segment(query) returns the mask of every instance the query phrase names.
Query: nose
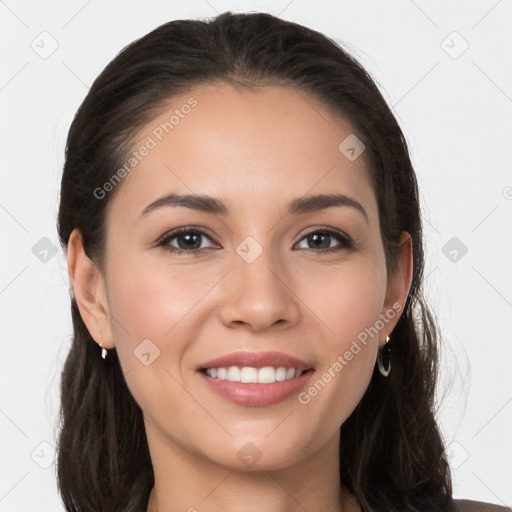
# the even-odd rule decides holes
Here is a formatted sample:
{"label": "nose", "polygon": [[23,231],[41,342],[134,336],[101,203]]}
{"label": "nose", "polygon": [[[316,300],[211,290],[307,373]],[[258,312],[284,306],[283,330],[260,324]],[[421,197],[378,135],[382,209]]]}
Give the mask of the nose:
{"label": "nose", "polygon": [[235,254],[234,261],[234,267],[223,284],[223,294],[220,315],[222,322],[227,326],[232,328],[245,326],[252,331],[259,331],[267,329],[274,325],[280,325],[284,328],[294,325],[298,322],[300,314],[299,304],[300,300],[294,292],[292,280],[282,266],[276,267],[276,263],[271,260],[270,251],[264,251],[254,262],[248,263],[242,258]]}

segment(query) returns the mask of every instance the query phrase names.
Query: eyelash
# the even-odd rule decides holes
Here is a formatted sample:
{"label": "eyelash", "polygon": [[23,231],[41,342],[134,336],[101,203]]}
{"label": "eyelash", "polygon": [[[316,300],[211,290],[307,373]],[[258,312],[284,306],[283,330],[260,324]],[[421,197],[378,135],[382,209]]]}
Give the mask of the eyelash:
{"label": "eyelash", "polygon": [[[200,228],[182,227],[184,228],[178,228],[162,236],[158,242],[158,246],[162,246],[167,250],[176,254],[181,254],[185,253],[190,254],[197,254],[205,249],[180,249],[169,245],[169,242],[180,235],[185,234],[199,234],[204,236],[215,242],[208,232]],[[306,233],[299,241],[299,243],[307,237],[313,234],[318,234],[327,235],[337,238],[341,243],[342,247],[323,249],[318,250],[314,249],[302,249],[306,251],[323,254],[327,253],[338,252],[344,250],[349,250],[353,248],[353,243],[351,238],[336,230],[329,228],[321,228]]]}

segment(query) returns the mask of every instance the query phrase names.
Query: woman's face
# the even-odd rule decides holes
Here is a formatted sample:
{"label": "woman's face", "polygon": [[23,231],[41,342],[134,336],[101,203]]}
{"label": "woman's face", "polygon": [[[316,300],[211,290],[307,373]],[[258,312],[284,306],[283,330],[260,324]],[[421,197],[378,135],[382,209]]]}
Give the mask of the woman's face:
{"label": "woman's face", "polygon": [[[267,87],[254,91],[210,85],[172,99],[169,109],[148,124],[139,139],[112,202],[108,213],[104,298],[110,324],[103,331],[103,347],[116,347],[129,389],[143,412],[150,447],[164,447],[227,467],[273,469],[289,466],[337,441],[339,428],[361,399],[369,383],[375,363],[377,351],[398,320],[410,284],[404,271],[393,280],[386,272],[376,199],[365,167],[363,148],[354,137],[351,127],[305,93],[288,88]],[[309,370],[295,380],[261,384],[233,383],[207,376],[201,369],[208,361],[237,352],[278,352],[301,360]],[[294,365],[271,357],[270,361],[240,361],[239,366],[257,368],[241,371],[248,379],[275,375],[271,370],[258,371],[260,367]],[[209,200],[175,202],[163,199],[169,196],[208,196]],[[339,196],[338,201],[310,200],[313,196]],[[214,381],[229,394],[221,394],[208,384]],[[186,228],[181,234],[161,239],[178,228]]]}

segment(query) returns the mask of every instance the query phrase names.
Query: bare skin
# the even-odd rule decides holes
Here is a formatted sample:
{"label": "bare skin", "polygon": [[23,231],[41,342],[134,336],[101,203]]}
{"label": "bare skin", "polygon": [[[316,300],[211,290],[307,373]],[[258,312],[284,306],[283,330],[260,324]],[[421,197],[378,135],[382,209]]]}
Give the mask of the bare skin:
{"label": "bare skin", "polygon": [[[402,233],[402,255],[397,271],[387,276],[376,201],[362,156],[350,162],[337,147],[354,130],[311,97],[290,88],[266,87],[255,92],[227,86],[205,86],[173,99],[168,109],[147,125],[134,147],[138,147],[173,111],[193,96],[198,104],[140,162],[119,185],[108,212],[105,268],[100,269],[86,257],[78,231],[73,232],[68,247],[68,266],[80,312],[93,338],[107,348],[116,348],[129,389],[142,409],[156,479],[146,512],[200,511],[349,512],[361,510],[355,498],[339,485],[339,429],[361,399],[369,384],[379,347],[392,332],[401,314],[395,314],[328,383],[305,405],[294,395],[271,406],[251,407],[235,404],[212,392],[195,371],[198,363],[239,350],[284,352],[308,362],[315,370],[306,387],[306,392],[349,348],[358,335],[398,304],[403,309],[412,280],[412,248],[409,234]],[[229,210],[225,216],[178,206],[163,206],[141,215],[150,202],[170,193],[209,195],[223,201]],[[363,207],[365,214],[353,206],[335,206],[308,213],[286,213],[290,202],[304,196],[335,193],[349,196]],[[133,352],[147,338],[161,352],[147,367]],[[249,264],[236,249],[250,235],[262,249],[261,254]],[[205,228],[207,237],[192,230],[192,241],[183,233],[159,246],[158,238],[177,227]],[[306,235],[324,233],[327,227],[352,238],[353,247],[346,247],[334,234],[316,242]],[[261,457],[249,466],[237,454],[251,442]],[[199,253],[170,252],[188,247],[199,249]]]}

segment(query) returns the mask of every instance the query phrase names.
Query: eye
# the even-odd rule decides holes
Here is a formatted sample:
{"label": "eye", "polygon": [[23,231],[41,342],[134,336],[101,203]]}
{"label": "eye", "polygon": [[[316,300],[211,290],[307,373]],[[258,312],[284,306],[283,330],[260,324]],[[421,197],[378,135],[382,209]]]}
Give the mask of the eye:
{"label": "eye", "polygon": [[[307,250],[320,253],[325,253],[351,249],[353,246],[353,242],[347,235],[332,229],[323,229],[312,231],[305,236],[302,240],[313,246],[313,248],[305,247],[300,247]],[[334,239],[339,241],[338,247],[332,246],[331,243]],[[321,250],[314,250],[319,249]]]}
{"label": "eye", "polygon": [[[213,240],[212,236],[206,231],[200,228],[184,227],[172,231],[163,235],[158,244],[171,252],[179,254],[184,253],[199,253],[208,247],[201,243],[203,238]],[[353,249],[353,242],[348,236],[339,231],[328,228],[324,228],[309,232],[299,243],[299,248],[321,254],[345,250]],[[300,247],[300,244],[304,241],[313,247]],[[332,246],[331,244],[334,240],[338,240],[338,245]]]}
{"label": "eye", "polygon": [[[195,253],[200,252],[205,248],[201,243],[201,239],[204,238],[212,239],[209,233],[199,228],[183,227],[185,228],[179,228],[164,235],[157,244],[172,252],[178,253]],[[176,241],[177,246],[172,244],[172,242]]]}

